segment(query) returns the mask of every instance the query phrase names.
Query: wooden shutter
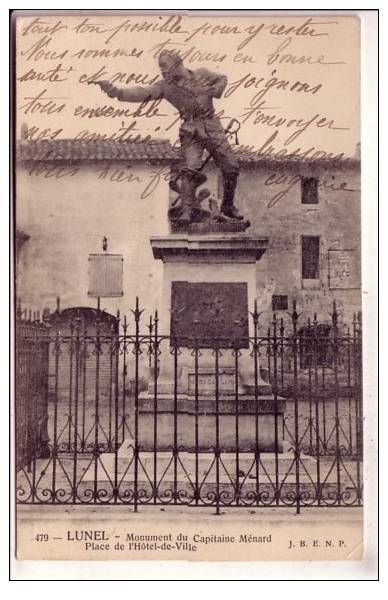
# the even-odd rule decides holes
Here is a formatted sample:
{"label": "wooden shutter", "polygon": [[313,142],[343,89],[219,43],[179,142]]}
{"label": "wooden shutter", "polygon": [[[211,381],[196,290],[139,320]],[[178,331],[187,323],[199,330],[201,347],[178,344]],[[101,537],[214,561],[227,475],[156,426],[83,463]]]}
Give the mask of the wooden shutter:
{"label": "wooden shutter", "polygon": [[89,288],[88,295],[91,297],[119,297],[123,295],[123,259],[122,255],[116,254],[91,254],[89,257]]}

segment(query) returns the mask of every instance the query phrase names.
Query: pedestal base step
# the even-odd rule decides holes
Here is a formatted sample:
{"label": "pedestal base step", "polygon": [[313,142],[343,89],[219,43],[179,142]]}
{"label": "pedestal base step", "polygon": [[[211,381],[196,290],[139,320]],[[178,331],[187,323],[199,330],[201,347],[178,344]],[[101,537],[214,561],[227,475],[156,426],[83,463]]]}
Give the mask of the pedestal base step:
{"label": "pedestal base step", "polygon": [[224,453],[233,452],[238,448],[240,452],[252,452],[256,448],[257,440],[260,452],[283,452],[283,419],[284,401],[280,399],[275,402],[274,396],[261,397],[258,407],[253,397],[247,396],[239,399],[238,408],[231,399],[220,398],[218,415],[215,414],[215,402],[209,399],[202,400],[197,408],[193,400],[181,399],[176,413],[173,409],[172,398],[165,398],[159,403],[157,415],[153,409],[153,405],[143,400],[139,412],[138,443],[142,451],[152,452],[155,446],[161,451],[168,451],[175,445],[189,452],[212,452],[215,447],[219,447]]}

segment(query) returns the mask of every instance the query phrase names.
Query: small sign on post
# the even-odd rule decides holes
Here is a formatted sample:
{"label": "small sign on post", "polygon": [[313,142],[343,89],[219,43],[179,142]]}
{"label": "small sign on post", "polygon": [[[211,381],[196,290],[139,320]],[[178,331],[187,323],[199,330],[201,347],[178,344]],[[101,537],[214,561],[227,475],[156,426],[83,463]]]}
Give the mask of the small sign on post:
{"label": "small sign on post", "polygon": [[88,296],[94,298],[119,297],[123,296],[123,256],[120,254],[89,254],[89,287]]}

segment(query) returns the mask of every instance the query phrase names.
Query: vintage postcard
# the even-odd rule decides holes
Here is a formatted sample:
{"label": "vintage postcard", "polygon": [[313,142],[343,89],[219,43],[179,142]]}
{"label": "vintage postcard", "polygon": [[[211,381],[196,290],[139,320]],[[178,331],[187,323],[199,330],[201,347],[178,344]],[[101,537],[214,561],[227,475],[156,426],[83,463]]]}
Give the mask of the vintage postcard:
{"label": "vintage postcard", "polygon": [[14,14],[15,60],[15,256],[15,454],[16,555],[18,559],[239,561],[360,560],[363,555],[364,458],[363,345],[361,274],[360,17],[347,14],[215,14],[73,12],[20,14]]}

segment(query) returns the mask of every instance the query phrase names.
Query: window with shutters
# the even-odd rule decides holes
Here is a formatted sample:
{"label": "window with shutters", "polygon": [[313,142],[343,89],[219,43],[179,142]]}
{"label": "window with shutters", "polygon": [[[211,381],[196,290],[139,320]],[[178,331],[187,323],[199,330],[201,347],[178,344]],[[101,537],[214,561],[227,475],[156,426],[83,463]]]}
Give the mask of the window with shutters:
{"label": "window with shutters", "polygon": [[315,280],[319,279],[319,264],[320,244],[320,240],[319,236],[302,236],[301,242],[302,258],[302,280]]}
{"label": "window with shutters", "polygon": [[123,295],[123,256],[118,254],[89,254],[89,286],[88,297],[119,297]]}
{"label": "window with shutters", "polygon": [[301,200],[302,204],[318,204],[319,200],[318,195],[318,179],[313,177],[301,177]]}

